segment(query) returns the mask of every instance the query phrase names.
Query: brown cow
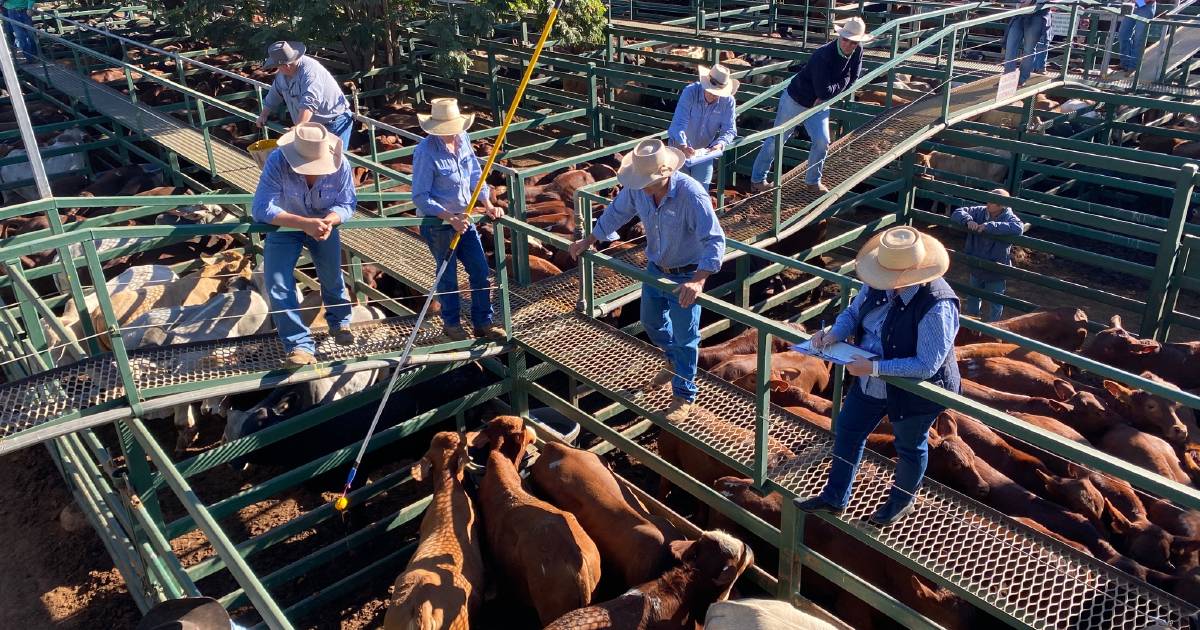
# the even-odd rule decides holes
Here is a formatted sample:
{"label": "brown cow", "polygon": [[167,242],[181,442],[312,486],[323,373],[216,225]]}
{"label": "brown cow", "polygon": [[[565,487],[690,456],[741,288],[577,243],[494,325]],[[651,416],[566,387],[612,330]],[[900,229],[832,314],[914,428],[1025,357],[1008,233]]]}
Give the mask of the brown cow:
{"label": "brown cow", "polygon": [[[1063,307],[1050,310],[1041,310],[992,323],[992,326],[1003,329],[1016,334],[1071,351],[1078,350],[1087,337],[1087,315],[1082,309]],[[969,342],[996,341],[989,336],[974,332],[964,327],[959,329],[959,334],[956,340],[958,346]]]}
{"label": "brown cow", "polygon": [[988,358],[973,358],[958,362],[962,377],[997,390],[1011,393],[1067,401],[1076,394],[1076,388],[1071,382],[1027,363],[1006,357],[992,357]]}
{"label": "brown cow", "polygon": [[671,551],[681,565],[668,571],[656,580],[641,584],[615,599],[567,613],[546,626],[546,630],[597,630],[608,628],[626,630],[693,629],[703,622],[708,607],[715,602],[726,600],[736,581],[753,562],[754,556],[749,546],[720,530],[704,532],[697,541],[676,541],[671,543]]}
{"label": "brown cow", "polygon": [[597,455],[556,443],[547,443],[531,469],[530,479],[557,506],[573,514],[595,543],[604,561],[618,570],[626,587],[640,584],[657,576],[668,566],[670,557],[668,543],[680,537],[673,527],[649,514],[640,501],[621,486]]}
{"label": "brown cow", "polygon": [[1098,444],[1101,450],[1182,484],[1191,485],[1191,478],[1181,467],[1179,460],[1170,444],[1156,436],[1127,425],[1117,425],[1103,435]]}
{"label": "brown cow", "polygon": [[[1133,426],[1162,436],[1174,444],[1186,444],[1190,437],[1200,440],[1200,436],[1189,436],[1188,426],[1180,419],[1184,412],[1194,425],[1191,412],[1180,403],[1142,390],[1135,390],[1115,381],[1105,379],[1102,384],[1115,403],[1114,410],[1128,420]],[[1162,381],[1150,372],[1143,372],[1141,376],[1148,379]],[[1170,383],[1161,382],[1170,387]]]}
{"label": "brown cow", "polygon": [[1120,315],[1114,315],[1110,321],[1110,327],[1098,333],[1085,344],[1081,352],[1086,356],[1100,362],[1139,374],[1148,370],[1183,389],[1200,388],[1200,342],[1170,343],[1160,343],[1151,339],[1140,339],[1123,329]]}
{"label": "brown cow", "polygon": [[1050,417],[1046,416],[1016,412],[1008,412],[1014,417],[1027,423],[1080,444],[1091,446],[1090,441],[1079,432],[1070,426]]}
{"label": "brown cow", "polygon": [[1109,517],[1109,528],[1119,549],[1135,560],[1152,569],[1174,572],[1176,567],[1172,560],[1175,556],[1193,554],[1200,549],[1200,539],[1175,536],[1147,519],[1133,521],[1127,518],[1107,501],[1105,515]]}
{"label": "brown cow", "polygon": [[1068,401],[1060,401],[1041,397],[1034,397],[1002,392],[964,378],[961,382],[962,395],[1008,412],[1038,415],[1058,419],[1090,440],[1099,437],[1118,424],[1125,424],[1125,420],[1102,403],[1095,395],[1087,391],[1078,391]]}
{"label": "brown cow", "polygon": [[[710,370],[719,364],[732,358],[737,355],[757,354],[757,336],[758,330],[754,328],[749,328],[736,336],[724,342],[707,347],[700,347],[698,365],[701,369]],[[773,353],[784,352],[790,348],[791,342],[772,336],[771,340]]]}
{"label": "brown cow", "polygon": [[956,360],[961,361],[972,358],[1005,357],[1024,362],[1051,373],[1057,373],[1061,366],[1055,361],[1047,356],[1021,347],[1015,344],[988,342],[955,347]]}
{"label": "brown cow", "polygon": [[1093,556],[1087,547],[1081,544],[1063,536],[1045,527],[1035,520],[1025,517],[1010,517],[1015,521],[1045,536],[1055,539],[1062,543],[1087,556]]}
{"label": "brown cow", "polygon": [[[735,475],[734,470],[698,449],[687,444],[667,430],[660,430],[657,439],[657,450],[660,457],[703,484],[710,486],[717,478]],[[713,430],[722,436],[722,442],[730,444],[754,444],[754,431],[722,423]],[[794,452],[772,437],[768,437],[767,468],[771,469],[796,456]],[[659,499],[665,499],[671,488],[670,482],[664,476],[660,481],[658,492]]]}
{"label": "brown cow", "polygon": [[931,431],[928,441],[928,466],[929,476],[974,498],[981,499],[991,492],[988,480],[980,474],[978,465],[984,463],[975,454],[969,445],[957,434],[955,424],[944,425],[940,430]]}
{"label": "brown cow", "polygon": [[1050,470],[1037,458],[1012,446],[999,435],[983,424],[972,418],[952,410],[945,410],[937,419],[934,426],[939,435],[950,433],[957,434],[970,446],[976,456],[983,459],[1028,490],[1040,495],[1046,495],[1046,477],[1050,476]]}
{"label": "brown cow", "polygon": [[588,605],[600,579],[600,556],[595,544],[573,516],[531,495],[524,490],[517,468],[534,436],[519,417],[499,416],[488,423],[482,431],[469,435],[472,446],[489,449],[486,469],[478,494],[489,550],[506,582],[521,600],[535,608],[542,623],[546,624],[567,612]]}
{"label": "brown cow", "polygon": [[[815,357],[800,352],[786,351],[772,355],[770,380],[783,380],[804,392],[821,392],[827,388],[831,377],[829,364]],[[719,378],[738,384],[749,391],[754,391],[757,375],[757,355],[738,355],[722,363],[711,370]],[[738,382],[747,378],[749,387]]]}
{"label": "brown cow", "polygon": [[469,458],[462,438],[454,432],[439,432],[433,438],[430,449],[412,468],[412,477],[418,482],[428,479],[434,482],[433,497],[420,525],[420,542],[405,570],[396,580],[383,627],[389,630],[415,628],[467,630],[482,600],[484,566],[479,543],[479,524],[470,498],[463,484],[463,472]]}

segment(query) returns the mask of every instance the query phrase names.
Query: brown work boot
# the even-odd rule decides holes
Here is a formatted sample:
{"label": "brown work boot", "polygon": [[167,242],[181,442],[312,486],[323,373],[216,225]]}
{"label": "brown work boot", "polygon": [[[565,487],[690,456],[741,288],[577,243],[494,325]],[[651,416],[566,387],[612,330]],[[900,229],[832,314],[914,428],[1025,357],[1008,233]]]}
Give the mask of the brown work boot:
{"label": "brown work boot", "polygon": [[453,341],[464,341],[470,338],[468,334],[461,326],[445,326],[443,329],[443,335]]}
{"label": "brown work boot", "polygon": [[760,182],[751,182],[750,191],[752,194],[756,194],[764,192],[770,190],[773,186],[771,182],[767,180]]}
{"label": "brown work boot", "polygon": [[316,360],[312,353],[303,349],[297,348],[287,354],[282,361],[283,367],[293,369],[315,364]]}
{"label": "brown work boot", "polygon": [[507,335],[503,327],[493,323],[478,327],[474,327],[476,338],[480,338],[495,341],[503,342],[507,341]]}
{"label": "brown work boot", "polygon": [[349,328],[343,327],[335,327],[330,332],[330,336],[338,346],[350,346],[355,344],[355,335]]}
{"label": "brown work boot", "polygon": [[672,424],[678,424],[685,420],[690,416],[694,403],[690,402],[678,397],[673,396],[671,402],[664,415],[665,419]]}
{"label": "brown work boot", "polygon": [[806,183],[805,182],[804,187],[807,191],[816,193],[821,194],[829,192],[829,188],[822,183],[818,182],[814,184]]}
{"label": "brown work boot", "polygon": [[667,385],[671,382],[674,376],[672,366],[669,361],[665,361],[664,365],[648,383],[644,387],[644,391],[649,392]]}

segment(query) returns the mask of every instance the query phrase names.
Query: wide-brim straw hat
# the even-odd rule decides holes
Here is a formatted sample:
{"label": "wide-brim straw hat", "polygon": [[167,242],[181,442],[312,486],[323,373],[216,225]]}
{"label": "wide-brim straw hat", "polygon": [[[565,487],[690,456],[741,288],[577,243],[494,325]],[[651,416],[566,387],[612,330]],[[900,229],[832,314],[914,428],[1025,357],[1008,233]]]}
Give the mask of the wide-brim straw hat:
{"label": "wide-brim straw hat", "polygon": [[440,136],[455,135],[464,131],[472,125],[476,114],[461,114],[456,98],[436,98],[431,101],[431,114],[418,114],[419,125],[427,134]]}
{"label": "wide-brim straw hat", "polygon": [[136,626],[136,630],[149,630],[187,628],[194,628],[198,630],[214,630],[230,628],[231,618],[218,601],[208,597],[190,597],[168,600],[154,606]]}
{"label": "wide-brim straw hat", "polygon": [[927,283],[943,276],[949,268],[949,257],[945,248],[938,240],[911,227],[900,226],[887,229],[871,238],[860,250],[856,259],[856,272],[860,280],[876,289],[895,289]]}
{"label": "wide-brim straw hat", "polygon": [[273,68],[285,64],[293,63],[297,61],[305,54],[306,46],[302,42],[292,41],[276,41],[269,45],[267,51],[267,57],[263,64],[264,68]]}
{"label": "wide-brim straw hat", "polygon": [[340,168],[343,157],[343,148],[341,138],[331,133],[322,125],[317,123],[308,122],[299,124],[278,138],[278,148],[284,155],[292,169],[298,174],[318,176],[334,173]]}
{"label": "wide-brim straw hat", "polygon": [[736,93],[740,85],[739,81],[733,77],[729,69],[720,63],[710,68],[703,65],[698,66],[699,81],[705,91],[718,97],[732,96]]}
{"label": "wide-brim straw hat", "polygon": [[644,140],[624,157],[617,173],[618,182],[625,187],[639,190],[657,181],[668,178],[682,166],[686,158],[682,151],[676,148],[667,146],[660,140]]}
{"label": "wide-brim straw hat", "polygon": [[859,43],[866,43],[874,40],[875,36],[867,32],[865,23],[860,17],[854,17],[838,28],[834,29],[833,33],[839,37],[845,39]]}

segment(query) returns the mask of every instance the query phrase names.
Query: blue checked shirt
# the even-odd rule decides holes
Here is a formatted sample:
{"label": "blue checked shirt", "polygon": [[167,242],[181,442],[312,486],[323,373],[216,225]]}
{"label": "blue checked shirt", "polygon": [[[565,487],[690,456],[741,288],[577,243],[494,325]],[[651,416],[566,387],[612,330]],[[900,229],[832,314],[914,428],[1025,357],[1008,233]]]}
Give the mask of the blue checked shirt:
{"label": "blue checked shirt", "polygon": [[[418,144],[413,155],[412,195],[419,216],[436,217],[440,212],[461,213],[465,211],[474,187],[482,175],[481,163],[474,153],[467,134],[463,132],[458,135],[457,152],[452,154],[441,137],[428,136]],[[480,190],[480,202],[489,198],[490,192],[486,182]]]}
{"label": "blue checked shirt", "polygon": [[696,82],[684,88],[678,101],[668,133],[669,138],[675,146],[688,146],[694,149],[709,148],[717,144],[728,145],[733,141],[737,132],[735,120],[735,99],[731,96],[718,98],[713,104],[706,102],[702,83]]}
{"label": "blue checked shirt", "polygon": [[332,174],[318,177],[310,189],[304,175],[294,173],[281,150],[275,150],[269,156],[263,169],[252,203],[252,216],[255,221],[269,224],[281,213],[286,212],[307,218],[321,218],[332,212],[336,212],[344,223],[349,221],[356,205],[356,194],[349,164],[344,158],[338,170]]}
{"label": "blue checked shirt", "polygon": [[[940,300],[927,312],[918,324],[917,355],[910,357],[887,359],[878,359],[878,375],[914,378],[924,380],[936,374],[949,353],[953,350],[953,342],[958,330],[959,315],[957,305],[951,300]],[[862,321],[863,337],[858,344],[862,349],[881,357],[883,353],[881,329],[898,291],[886,291],[889,301],[867,313]],[[867,290],[859,292],[846,310],[839,314],[829,333],[834,340],[842,341],[854,334],[860,311],[866,300]],[[868,376],[859,379],[864,394],[879,399],[887,398],[886,383],[880,378]],[[899,289],[899,297],[907,305],[916,294],[920,285]]]}
{"label": "blue checked shirt", "polygon": [[668,191],[661,204],[656,205],[652,196],[643,190],[623,188],[608,206],[595,224],[594,232],[599,240],[612,241],[619,239],[616,231],[637,215],[645,226],[647,245],[646,254],[649,261],[660,268],[675,268],[695,264],[699,270],[715,273],[720,270],[725,248],[725,237],[712,206],[711,198],[704,186],[692,178],[677,171],[671,175]]}
{"label": "blue checked shirt", "polygon": [[313,112],[311,121],[327,126],[340,116],[349,111],[348,102],[340,86],[330,72],[316,60],[306,56],[301,56],[298,69],[292,77],[288,77],[281,73],[277,73],[269,91],[263,101],[264,111],[274,111],[281,102],[285,103],[293,122],[298,120],[302,109],[307,109]]}

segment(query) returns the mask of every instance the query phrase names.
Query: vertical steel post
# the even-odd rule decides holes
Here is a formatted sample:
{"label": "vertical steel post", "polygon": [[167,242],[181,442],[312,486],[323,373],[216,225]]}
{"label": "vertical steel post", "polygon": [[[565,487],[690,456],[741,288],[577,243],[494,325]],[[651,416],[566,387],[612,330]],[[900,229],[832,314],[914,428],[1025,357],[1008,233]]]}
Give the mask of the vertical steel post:
{"label": "vertical steel post", "polygon": [[590,123],[589,132],[590,148],[597,149],[603,146],[601,115],[598,93],[598,82],[596,64],[589,61],[587,72],[588,106],[588,118]]}
{"label": "vertical steel post", "polygon": [[957,40],[951,36],[949,48],[949,51],[945,58],[946,62],[945,71],[945,93],[943,97],[941,110],[942,122],[949,125],[949,116],[951,96],[953,87],[952,83],[954,67],[954,56],[956,53],[956,46]]}
{"label": "vertical steel post", "polygon": [[1188,275],[1189,270],[1191,247],[1182,247],[1176,267],[1178,271],[1174,274],[1167,288],[1163,309],[1163,322],[1155,339],[1164,343],[1168,341],[1174,313],[1177,303],[1180,290],[1180,278]]}
{"label": "vertical steel post", "polygon": [[[54,365],[48,350],[48,343],[44,333],[43,326],[31,301],[38,298],[33,295],[27,295],[22,298],[21,293],[17,293],[17,304],[20,318],[26,334],[33,348],[39,351],[39,356],[45,364],[50,366]],[[24,281],[24,272],[20,260],[15,259],[3,262],[6,273],[20,276]]]}
{"label": "vertical steel post", "polygon": [[[528,260],[529,256],[528,237],[525,233],[514,230],[511,236],[514,278],[518,286],[526,286],[530,280]],[[523,175],[519,172],[515,172],[510,175],[509,213],[518,221],[525,221],[526,217],[525,196],[525,181]]]}
{"label": "vertical steel post", "polygon": [[904,182],[904,188],[898,199],[897,224],[902,225],[911,224],[911,214],[915,205],[916,189],[915,179],[916,155],[916,150],[914,149],[906,153],[901,163],[901,176]]}
{"label": "vertical steel post", "polygon": [[[786,131],[780,131],[777,136],[774,148],[775,158],[774,165],[774,187],[771,194],[773,199],[772,208],[772,223],[771,234],[776,236],[779,232],[781,220],[782,188],[783,160],[783,147],[787,137]],[[810,159],[811,157],[811,144],[810,146]]]}
{"label": "vertical steel post", "polygon": [[134,415],[140,417],[143,411],[136,382],[133,376],[128,356],[119,327],[119,323],[112,306],[94,240],[90,238],[82,242],[89,272],[98,302],[106,324],[113,355],[125,393],[126,398]]}
{"label": "vertical steel post", "polygon": [[735,260],[735,280],[738,284],[737,304],[742,308],[749,308],[750,300],[750,285],[748,281],[749,271],[748,261],[751,256],[741,256]]}
{"label": "vertical steel post", "polygon": [[39,198],[50,198],[52,194],[33,128],[17,74],[7,37],[4,37],[0,50],[0,71],[3,75],[6,89],[21,136]]}
{"label": "vertical steel post", "polygon": [[[583,312],[589,317],[595,317],[594,270],[594,266],[589,256],[583,255],[578,260],[581,278],[580,289],[581,293],[580,297],[583,307]],[[577,195],[576,200],[577,214],[580,218],[577,222],[578,237],[585,238],[590,235],[593,229],[593,222],[592,203],[591,199]]]}
{"label": "vertical steel post", "polygon": [[757,332],[757,367],[755,401],[756,416],[755,421],[755,444],[754,467],[752,477],[756,488],[762,489],[767,478],[767,467],[769,459],[770,405],[771,351],[770,335],[760,328]]}
{"label": "vertical steel post", "polygon": [[209,170],[212,175],[217,175],[215,161],[212,149],[211,136],[205,113],[205,102],[197,98],[196,102],[199,120],[204,142]]}
{"label": "vertical steel post", "polygon": [[800,593],[802,566],[798,552],[803,545],[805,521],[805,513],[797,508],[794,501],[783,498],[781,509],[780,538],[778,542],[779,555],[778,562],[778,589],[774,597],[795,604]]}
{"label": "vertical steel post", "polygon": [[1174,273],[1176,273],[1182,236],[1188,213],[1198,168],[1193,162],[1182,165],[1176,183],[1173,204],[1167,227],[1159,244],[1159,250],[1142,320],[1140,333],[1143,338],[1157,337],[1163,324],[1166,305],[1166,291]]}
{"label": "vertical steel post", "polygon": [[[831,416],[832,428],[836,429],[836,422],[842,401],[845,378],[845,369],[843,365],[832,365],[833,373],[833,381],[831,395]],[[850,282],[843,280],[840,284],[839,296],[836,302],[838,314],[843,311],[849,306],[853,297]]]}
{"label": "vertical steel post", "polygon": [[[893,96],[895,77],[896,73],[894,67],[888,71],[887,79],[886,98],[886,106],[890,108],[893,102]],[[900,26],[898,22],[893,29],[889,60],[894,60],[898,53],[899,39],[899,30]]]}
{"label": "vertical steel post", "polygon": [[[1070,20],[1068,28],[1066,45],[1063,58],[1061,74],[1061,80],[1066,81],[1069,74],[1070,64],[1070,60],[1073,50],[1074,42],[1078,29],[1078,12],[1079,6],[1076,4],[1071,5]],[[1083,71],[1086,72],[1086,66]]]}
{"label": "vertical steel post", "polygon": [[506,246],[504,238],[504,225],[498,222],[494,224],[494,245],[497,285],[500,296],[502,325],[508,338],[513,337],[508,271],[505,263],[506,253]]}

